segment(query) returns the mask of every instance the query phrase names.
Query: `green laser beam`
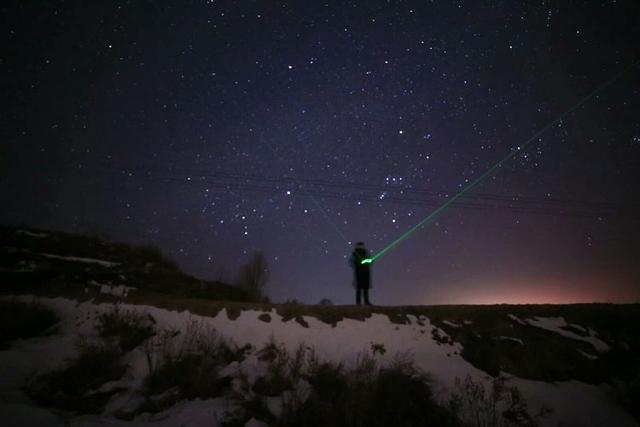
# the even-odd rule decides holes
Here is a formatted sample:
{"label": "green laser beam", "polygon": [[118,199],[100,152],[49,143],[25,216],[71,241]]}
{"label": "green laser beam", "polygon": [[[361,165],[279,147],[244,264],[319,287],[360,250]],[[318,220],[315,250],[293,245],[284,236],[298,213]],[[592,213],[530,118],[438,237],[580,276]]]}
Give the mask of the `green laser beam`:
{"label": "green laser beam", "polygon": [[470,191],[492,174],[505,163],[517,154],[521,152],[538,137],[546,131],[582,105],[598,93],[606,88],[636,65],[640,64],[640,60],[632,64],[611,78],[591,92],[555,119],[547,124],[521,145],[511,149],[511,152],[505,157],[499,161],[443,204],[384,248],[371,259],[371,262],[375,261],[409,237],[420,228],[422,228],[440,214],[455,201]]}
{"label": "green laser beam", "polygon": [[361,261],[361,264],[370,264],[374,261],[370,258],[366,258]]}
{"label": "green laser beam", "polygon": [[316,199],[313,195],[309,193],[308,195],[313,202],[318,208],[322,213],[327,221],[332,225],[334,229],[339,235],[345,243],[350,247],[351,243],[346,237],[339,229],[337,225],[335,223],[329,216],[325,210]]}
{"label": "green laser beam", "polygon": [[[312,201],[321,212],[327,221],[333,228],[336,232],[349,247],[351,243],[346,237],[339,229],[335,223],[330,217],[322,206],[311,193],[306,193]],[[275,154],[276,152],[268,141],[264,137],[261,132],[260,136],[260,140],[270,148]],[[290,178],[297,184],[299,189],[301,186],[297,179],[293,177]]]}

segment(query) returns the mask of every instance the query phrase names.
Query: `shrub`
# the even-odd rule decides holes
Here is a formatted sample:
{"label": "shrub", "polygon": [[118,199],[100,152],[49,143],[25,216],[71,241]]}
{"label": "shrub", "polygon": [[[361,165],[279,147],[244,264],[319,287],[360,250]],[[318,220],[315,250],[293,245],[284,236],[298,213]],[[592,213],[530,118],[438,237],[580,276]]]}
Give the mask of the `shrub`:
{"label": "shrub", "polygon": [[418,370],[411,362],[402,361],[381,369],[378,373],[364,402],[365,406],[362,416],[365,421],[360,425],[377,426],[423,426],[432,425],[443,426],[459,424],[456,419],[443,408],[437,405],[431,390],[429,378]]}
{"label": "shrub", "polygon": [[56,314],[49,308],[38,303],[30,302],[24,302],[14,299],[0,301],[0,349],[7,349],[11,340],[29,338],[39,336],[52,326],[59,320]]}
{"label": "shrub", "polygon": [[223,379],[218,376],[218,368],[217,361],[205,354],[186,354],[179,358],[169,360],[145,380],[146,394],[155,395],[177,387],[179,391],[178,397],[193,399],[197,398],[204,399],[218,397],[222,395],[230,383],[230,378]]}
{"label": "shrub", "polygon": [[252,418],[258,419],[271,425],[275,422],[276,418],[270,411],[267,406],[263,397],[258,395],[253,394],[250,398],[243,400],[241,405],[225,413],[224,417],[217,420],[219,425],[223,427],[244,427],[249,424],[248,421]]}
{"label": "shrub", "polygon": [[230,386],[231,378],[222,378],[218,375],[219,369],[234,361],[240,361],[244,358],[247,347],[239,348],[233,343],[220,336],[215,329],[206,327],[200,323],[193,321],[188,324],[187,329],[182,337],[175,331],[166,331],[161,333],[145,346],[150,372],[144,383],[144,393],[148,396],[153,396],[171,389],[177,389],[176,399],[183,398],[191,399],[198,398],[204,399],[218,397]]}
{"label": "shrub", "polygon": [[307,399],[286,405],[282,415],[275,425],[282,426],[389,426],[460,425],[455,417],[444,408],[437,405],[431,392],[429,378],[415,367],[411,359],[401,358],[387,366],[381,367],[370,354],[364,354],[359,357],[352,369],[346,369],[343,365],[330,362],[320,362],[312,357],[311,362],[307,365],[306,378],[311,386],[311,391]]}
{"label": "shrub", "polygon": [[258,394],[269,396],[279,396],[285,391],[293,388],[296,379],[299,377],[301,366],[304,362],[304,355],[303,351],[298,351],[295,358],[291,358],[283,344],[277,344],[272,337],[258,353],[259,360],[267,363],[268,367],[266,376],[258,378],[253,387],[253,391]]}
{"label": "shrub", "polygon": [[270,274],[268,263],[265,256],[262,252],[259,251],[254,253],[249,261],[241,267],[237,281],[238,286],[247,292],[251,301],[262,302],[264,298],[263,294],[263,290],[269,278]]}
{"label": "shrub", "polygon": [[[267,375],[257,379],[250,393],[244,394],[245,401],[240,403],[239,419],[227,421],[227,425],[241,425],[253,416],[276,426],[387,426],[460,425],[452,413],[436,404],[431,391],[429,378],[418,370],[409,357],[399,357],[392,363],[382,367],[371,353],[360,354],[353,366],[347,369],[344,364],[320,360],[311,348],[301,345],[292,353],[287,352],[284,346],[270,339],[258,353],[258,359],[267,364]],[[283,408],[279,414],[253,413],[250,408],[264,404],[260,396],[280,396]]]}
{"label": "shrub", "polygon": [[284,408],[283,413],[278,425],[285,426],[295,425],[299,423],[310,425],[323,425],[326,421],[327,425],[337,425],[336,420],[347,420],[349,415],[346,403],[351,398],[352,388],[347,373],[342,364],[315,361],[310,367],[307,379],[312,389],[308,399],[302,401],[298,400],[290,401]]}
{"label": "shrub", "polygon": [[116,347],[97,344],[91,344],[79,340],[78,345],[80,352],[79,356],[69,364],[66,368],[41,375],[26,386],[25,391],[41,406],[54,407],[81,413],[89,413],[94,414],[101,413],[109,397],[122,389],[115,389],[100,391],[99,387],[107,382],[121,379],[127,368],[119,362],[121,352]]}
{"label": "shrub", "polygon": [[470,375],[463,380],[456,378],[455,391],[450,401],[450,408],[466,425],[478,427],[521,426],[531,427],[537,425],[536,421],[528,412],[527,405],[517,387],[506,387],[504,377],[496,377],[491,380],[490,389],[486,388],[483,382],[473,380]]}
{"label": "shrub", "polygon": [[107,340],[115,339],[123,352],[128,352],[155,334],[154,327],[155,320],[149,315],[145,315],[134,311],[120,311],[118,306],[116,305],[113,310],[99,315],[97,319],[98,323],[97,329],[100,337]]}

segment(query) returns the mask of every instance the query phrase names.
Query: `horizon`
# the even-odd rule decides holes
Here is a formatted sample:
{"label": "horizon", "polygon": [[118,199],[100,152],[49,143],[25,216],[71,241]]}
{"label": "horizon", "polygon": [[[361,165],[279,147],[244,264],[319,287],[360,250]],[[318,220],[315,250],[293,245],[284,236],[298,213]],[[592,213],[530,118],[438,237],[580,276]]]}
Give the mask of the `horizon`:
{"label": "horizon", "polygon": [[[460,299],[456,301],[448,301],[441,299],[436,302],[423,304],[419,303],[413,304],[402,303],[388,304],[374,304],[373,307],[403,307],[456,306],[530,305],[591,305],[595,304],[612,305],[635,305],[640,304],[640,296],[629,295],[610,300],[598,299],[591,299],[585,296],[565,297],[559,296],[549,299],[533,296],[514,296],[508,297],[500,296],[493,300],[488,295],[469,300]],[[68,233],[64,231],[34,227],[25,224],[17,225],[10,225],[4,224],[3,226],[15,229],[17,232],[22,231],[45,233]],[[194,275],[193,277],[199,280],[218,282],[230,285],[236,286],[235,279],[231,278],[210,278]],[[70,234],[88,238],[94,238],[111,243],[133,245],[129,242],[118,241],[107,236],[76,234]],[[285,297],[284,299],[274,300],[266,304],[280,305],[289,303],[296,298]],[[548,287],[558,287],[563,280],[555,278],[546,282]],[[332,306],[353,306],[353,303],[335,303],[331,297],[327,295],[326,299],[330,300]],[[316,301],[302,301],[296,300],[295,302],[306,305],[323,305]],[[170,257],[159,247],[151,246],[160,250],[171,263],[176,261]],[[530,289],[538,286],[515,287],[519,289]],[[189,275],[181,266],[177,264],[181,271]],[[468,292],[461,298],[469,298]],[[579,289],[574,289],[574,293],[578,293]],[[595,286],[596,291],[599,286]]]}

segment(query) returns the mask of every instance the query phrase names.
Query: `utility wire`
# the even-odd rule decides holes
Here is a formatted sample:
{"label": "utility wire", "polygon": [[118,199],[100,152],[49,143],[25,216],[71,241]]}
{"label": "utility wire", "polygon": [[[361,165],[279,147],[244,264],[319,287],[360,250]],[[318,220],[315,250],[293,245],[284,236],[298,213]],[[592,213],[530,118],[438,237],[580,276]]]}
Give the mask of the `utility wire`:
{"label": "utility wire", "polygon": [[[346,201],[357,200],[363,202],[405,204],[427,206],[437,206],[441,204],[441,199],[432,197],[413,197],[406,195],[396,196],[388,195],[382,202],[376,194],[358,192],[360,193],[311,189],[289,185],[275,188],[263,183],[245,183],[237,181],[218,181],[209,179],[205,180],[195,178],[188,181],[185,177],[178,177],[174,175],[151,175],[141,174],[126,177],[177,185],[188,186],[199,185],[211,189],[217,189],[225,192],[234,191],[245,191],[271,194],[280,193],[285,189],[293,189],[291,196],[301,196],[313,198],[318,197]],[[635,216],[639,209],[630,209],[626,206],[609,204],[600,206],[586,206],[568,203],[564,205],[533,205],[509,199],[501,202],[489,200],[490,203],[479,201],[457,201],[451,205],[456,208],[480,210],[488,210],[518,213],[549,215],[583,218],[609,217],[613,215],[628,215]],[[100,172],[110,174],[124,175],[125,171],[119,169],[101,168],[95,168]],[[89,166],[85,169],[94,169]],[[326,210],[324,214],[328,216]]]}
{"label": "utility wire", "polygon": [[[321,192],[325,191],[325,187],[336,188],[340,191],[347,190],[357,190],[345,193],[356,198],[361,194],[365,195],[369,192],[408,195],[414,195],[435,198],[435,200],[446,198],[453,192],[415,188],[411,186],[388,186],[371,184],[347,182],[338,182],[314,179],[279,177],[264,175],[233,174],[223,173],[208,174],[195,170],[172,169],[171,173],[158,169],[147,169],[132,167],[100,165],[96,166],[85,165],[85,167],[94,170],[124,174],[135,172],[138,177],[163,177],[168,179],[183,180],[193,178],[191,182],[214,183],[237,185],[242,181],[249,185],[253,180],[260,185],[267,183],[275,183],[274,192],[284,188],[296,188],[314,191],[319,188]],[[640,209],[640,203],[624,202],[597,201],[544,197],[539,197],[485,193],[463,194],[464,199],[476,199],[480,201],[490,201],[512,203],[579,206],[589,208]]]}

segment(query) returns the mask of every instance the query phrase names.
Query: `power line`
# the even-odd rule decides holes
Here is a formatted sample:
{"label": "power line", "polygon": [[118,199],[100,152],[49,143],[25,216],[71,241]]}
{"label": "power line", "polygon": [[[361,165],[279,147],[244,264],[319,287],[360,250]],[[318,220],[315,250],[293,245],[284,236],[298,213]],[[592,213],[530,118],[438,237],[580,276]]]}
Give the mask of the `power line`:
{"label": "power line", "polygon": [[[333,221],[322,206],[313,195],[314,194],[309,193],[308,196],[316,206],[322,213],[326,221],[333,227],[336,232],[347,245],[350,245],[350,241],[346,237],[340,230],[336,223]],[[266,144],[267,144],[270,149],[275,153],[275,151],[271,145],[261,134],[259,139]]]}
{"label": "power line", "polygon": [[[217,189],[225,191],[245,191],[271,194],[282,193],[285,188],[291,190],[291,196],[317,197],[336,200],[347,201],[355,200],[374,203],[391,202],[395,204],[404,204],[426,206],[439,206],[442,202],[441,198],[432,197],[404,195],[397,196],[387,195],[382,202],[377,194],[347,191],[336,191],[312,189],[291,185],[291,181],[283,181],[286,185],[281,188],[268,186],[266,182],[258,183],[246,183],[235,180],[193,179],[188,181],[184,175],[180,177],[173,174],[160,175],[156,174],[140,174],[126,177],[185,186],[199,185],[211,189]],[[483,201],[485,200],[457,201],[451,206],[462,209],[487,210],[517,213],[547,215],[580,218],[589,218],[608,217],[615,215],[634,214],[634,210],[625,206],[610,204],[595,206],[588,206],[568,203],[564,205],[531,205],[531,203],[522,203],[518,200],[507,199],[501,203],[494,200]],[[95,169],[102,172],[121,175],[127,172],[120,169],[99,167]]]}
{"label": "power line", "polygon": [[[452,191],[433,190],[403,186],[389,186],[351,182],[339,182],[316,179],[281,177],[266,175],[233,174],[221,172],[217,173],[208,173],[203,171],[183,169],[173,169],[170,173],[157,169],[145,169],[133,167],[118,167],[101,165],[89,168],[96,169],[102,169],[122,173],[130,173],[134,171],[145,176],[165,177],[175,179],[199,178],[201,182],[217,182],[209,179],[217,180],[224,183],[226,179],[236,184],[240,181],[250,182],[255,181],[262,183],[269,182],[289,188],[307,188],[311,190],[319,186],[322,192],[326,186],[340,189],[348,189],[377,192],[379,194],[385,192],[390,193],[413,194],[444,199],[448,198]],[[502,195],[490,193],[464,194],[462,197],[470,199],[487,200],[509,203],[514,203],[581,206],[592,208],[601,208],[630,209],[640,208],[640,203],[622,202],[594,201],[545,197]],[[276,185],[276,190],[280,189]]]}

